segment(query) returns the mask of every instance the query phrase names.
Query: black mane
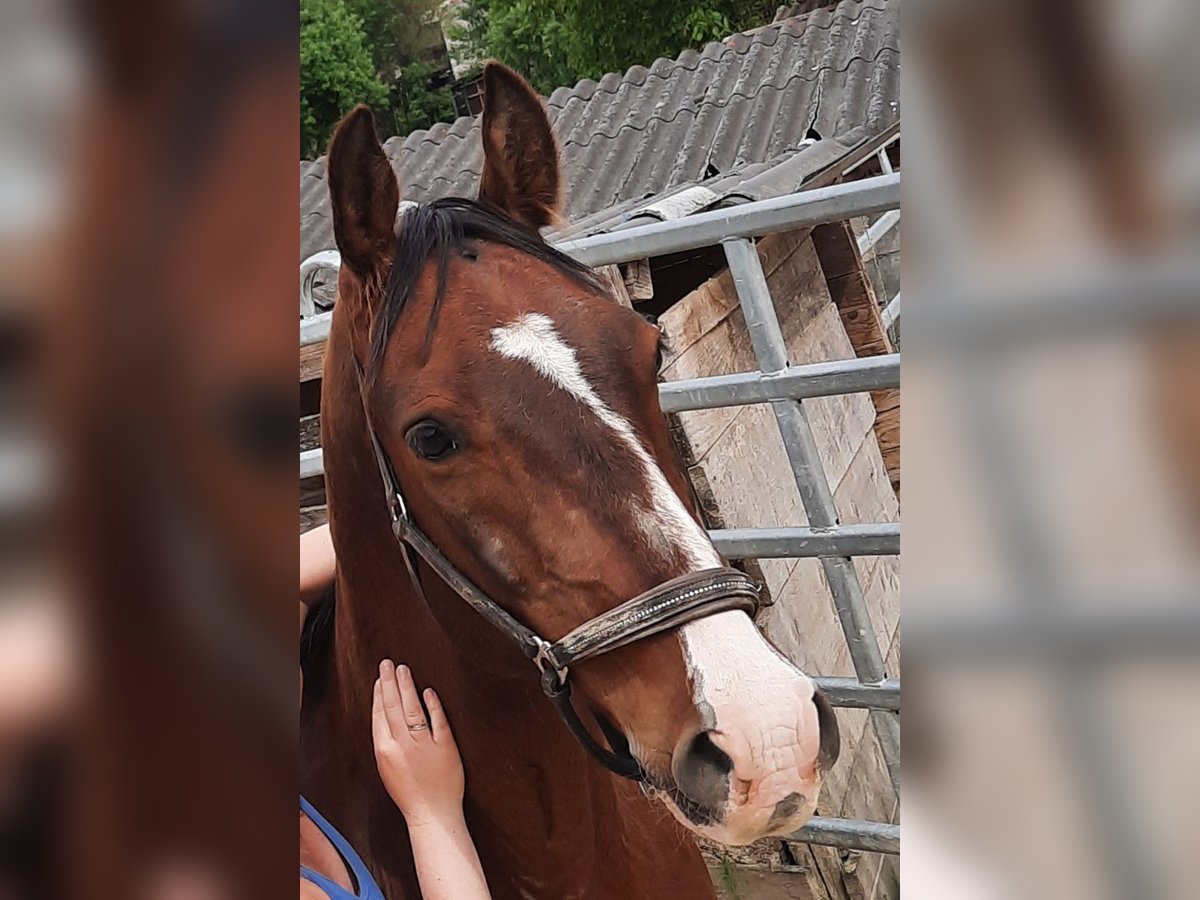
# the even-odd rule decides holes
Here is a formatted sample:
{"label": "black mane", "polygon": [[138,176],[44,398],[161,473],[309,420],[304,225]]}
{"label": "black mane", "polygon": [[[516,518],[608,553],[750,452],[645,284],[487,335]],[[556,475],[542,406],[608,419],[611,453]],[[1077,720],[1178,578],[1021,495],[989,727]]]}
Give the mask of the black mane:
{"label": "black mane", "polygon": [[397,322],[429,258],[437,261],[437,291],[429,321],[425,346],[428,351],[444,295],[448,267],[452,254],[461,253],[467,241],[482,241],[509,247],[549,265],[588,289],[599,291],[603,289],[592,270],[547,244],[538,234],[508,217],[491,205],[462,198],[444,198],[409,209],[403,216],[396,240],[392,270],[385,289],[381,309],[373,329],[371,356],[372,369],[378,368]]}

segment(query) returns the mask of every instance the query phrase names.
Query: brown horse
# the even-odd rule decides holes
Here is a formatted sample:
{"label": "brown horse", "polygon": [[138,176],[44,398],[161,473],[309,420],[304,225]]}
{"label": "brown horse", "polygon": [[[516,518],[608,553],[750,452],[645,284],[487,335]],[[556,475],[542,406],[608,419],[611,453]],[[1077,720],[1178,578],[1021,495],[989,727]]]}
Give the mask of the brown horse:
{"label": "brown horse", "polygon": [[407,662],[419,683],[435,686],[450,713],[467,770],[466,815],[496,898],[713,897],[711,881],[695,845],[666,811],[692,831],[731,844],[786,833],[801,825],[815,809],[822,771],[836,757],[836,723],[811,682],[769,645],[742,611],[720,612],[583,663],[570,672],[582,717],[640,763],[648,789],[610,774],[587,755],[545,700],[531,663],[421,563],[425,601],[413,590],[392,531],[359,388],[355,359],[366,372],[364,402],[419,525],[456,567],[524,624],[551,640],[635,595],[675,577],[722,564],[698,519],[686,474],[673,452],[657,392],[658,329],[605,296],[588,271],[544,244],[536,230],[553,222],[561,188],[557,149],[541,101],[517,75],[493,63],[485,70],[484,161],[480,201],[440,201],[406,213],[396,234],[399,187],[365,107],[346,117],[330,145],[328,169],[337,243],[343,259],[325,365],[322,423],[330,522],[339,564],[331,641],[309,655],[302,718],[302,787],[360,852],[390,899],[419,896],[403,822],[375,774],[370,737],[371,687],[381,657]]}

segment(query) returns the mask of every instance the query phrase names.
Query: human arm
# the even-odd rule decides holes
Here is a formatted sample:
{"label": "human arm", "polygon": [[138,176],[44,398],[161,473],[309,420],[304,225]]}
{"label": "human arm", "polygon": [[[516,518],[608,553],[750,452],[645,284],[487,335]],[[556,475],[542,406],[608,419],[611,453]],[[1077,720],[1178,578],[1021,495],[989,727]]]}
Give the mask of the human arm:
{"label": "human arm", "polygon": [[378,768],[387,791],[406,819],[423,900],[491,900],[480,862],[466,825],[462,807],[464,776],[460,757],[441,702],[432,688],[423,693],[429,712],[427,721],[410,671],[402,665],[398,671],[390,660],[383,660],[374,688],[373,709],[373,735]]}
{"label": "human arm", "polygon": [[336,560],[328,523],[300,535],[300,557],[299,561],[300,601],[306,606],[321,598],[329,588],[334,579]]}

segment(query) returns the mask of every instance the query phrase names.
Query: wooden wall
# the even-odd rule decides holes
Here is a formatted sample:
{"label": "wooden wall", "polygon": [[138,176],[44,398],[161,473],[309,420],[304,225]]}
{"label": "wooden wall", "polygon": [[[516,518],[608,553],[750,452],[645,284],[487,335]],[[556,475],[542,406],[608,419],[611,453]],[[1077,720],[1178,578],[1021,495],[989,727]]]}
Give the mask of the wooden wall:
{"label": "wooden wall", "polygon": [[[874,288],[861,258],[854,233],[848,223],[838,222],[818,226],[812,231],[813,242],[831,298],[837,307],[855,355],[861,357],[889,354],[894,349],[881,321],[881,312]],[[900,484],[900,389],[888,389],[871,394],[877,415],[874,427],[886,468],[894,488],[898,493]]]}
{"label": "wooden wall", "polygon": [[[763,527],[805,524],[806,518],[770,405],[679,413],[676,431],[711,527]],[[877,412],[870,397],[860,394],[805,401],[823,462],[843,523],[897,521],[900,510],[876,435]],[[796,364],[856,356],[843,314],[831,297],[824,268],[809,233],[771,235],[758,244],[792,361]],[[854,674],[819,560],[762,560],[758,568],[776,602],[761,625],[777,646],[806,672],[828,675]],[[726,271],[700,287],[659,317],[671,344],[663,375],[667,381],[757,369],[731,278]],[[842,734],[842,757],[828,777],[819,810],[824,815],[891,822],[895,813],[893,792],[865,711],[840,709],[837,713]],[[823,899],[895,897],[897,876],[895,859],[874,854],[848,855],[834,849],[797,844],[787,846],[799,866],[789,866],[788,884],[803,878],[810,896]],[[857,558],[855,564],[892,676],[898,676],[899,571],[897,557]],[[733,856],[743,866],[753,867],[756,880],[767,867],[778,867],[779,842],[770,842]]]}

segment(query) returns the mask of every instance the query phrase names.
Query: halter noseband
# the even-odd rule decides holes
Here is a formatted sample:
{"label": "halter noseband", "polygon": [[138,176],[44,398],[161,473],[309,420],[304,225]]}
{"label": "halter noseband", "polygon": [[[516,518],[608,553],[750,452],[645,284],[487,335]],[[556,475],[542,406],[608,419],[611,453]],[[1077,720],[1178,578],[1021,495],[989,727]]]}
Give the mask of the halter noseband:
{"label": "halter noseband", "polygon": [[571,701],[570,666],[687,623],[728,610],[741,610],[753,616],[763,604],[757,584],[742,572],[728,567],[716,567],[674,578],[585,622],[554,643],[546,640],[514,618],[474,584],[443,555],[412,518],[393,469],[371,421],[367,405],[363,371],[355,357],[355,370],[371,441],[383,484],[394,534],[416,593],[427,604],[417,565],[418,555],[433,571],[488,623],[515,642],[540,670],[542,689],[578,741],[595,759],[615,774],[637,781],[645,781],[641,765],[630,755],[616,753],[597,742],[578,716]]}

